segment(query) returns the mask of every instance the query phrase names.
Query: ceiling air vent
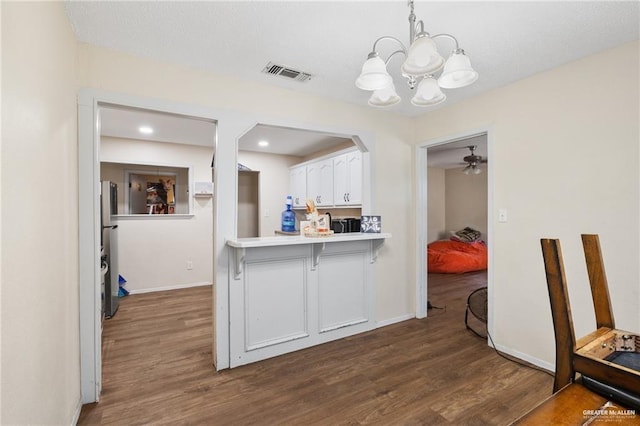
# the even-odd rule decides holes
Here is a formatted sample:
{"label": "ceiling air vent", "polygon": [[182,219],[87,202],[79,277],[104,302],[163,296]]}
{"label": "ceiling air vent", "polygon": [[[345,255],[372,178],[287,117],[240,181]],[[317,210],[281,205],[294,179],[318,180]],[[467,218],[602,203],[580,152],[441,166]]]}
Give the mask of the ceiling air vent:
{"label": "ceiling air vent", "polygon": [[276,64],[269,62],[262,71],[264,73],[279,76],[285,78],[291,79],[302,82],[305,82],[311,79],[312,75],[308,73],[297,70],[281,65]]}

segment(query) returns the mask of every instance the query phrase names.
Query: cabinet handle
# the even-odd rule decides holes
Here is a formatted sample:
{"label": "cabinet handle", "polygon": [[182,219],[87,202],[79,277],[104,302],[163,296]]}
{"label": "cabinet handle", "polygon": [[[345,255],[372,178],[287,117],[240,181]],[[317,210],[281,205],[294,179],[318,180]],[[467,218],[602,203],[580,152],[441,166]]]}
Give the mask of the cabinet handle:
{"label": "cabinet handle", "polygon": [[347,200],[347,195],[345,192],[343,195],[343,201],[346,202]]}
{"label": "cabinet handle", "polygon": [[350,200],[350,193],[347,193],[347,202],[351,201]]}

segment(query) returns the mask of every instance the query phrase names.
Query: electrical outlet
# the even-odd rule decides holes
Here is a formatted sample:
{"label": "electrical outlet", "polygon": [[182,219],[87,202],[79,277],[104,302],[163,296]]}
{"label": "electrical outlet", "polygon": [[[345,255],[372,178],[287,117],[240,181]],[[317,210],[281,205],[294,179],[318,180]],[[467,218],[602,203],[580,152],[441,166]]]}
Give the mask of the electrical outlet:
{"label": "electrical outlet", "polygon": [[186,269],[188,270],[192,270],[193,268],[193,262],[191,261],[187,261],[186,264]]}

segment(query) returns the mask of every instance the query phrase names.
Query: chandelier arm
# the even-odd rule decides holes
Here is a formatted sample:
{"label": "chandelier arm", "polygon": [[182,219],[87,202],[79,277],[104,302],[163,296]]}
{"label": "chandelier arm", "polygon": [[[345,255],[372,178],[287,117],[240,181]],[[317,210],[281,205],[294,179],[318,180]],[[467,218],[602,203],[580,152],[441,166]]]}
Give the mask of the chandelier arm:
{"label": "chandelier arm", "polygon": [[406,57],[406,51],[404,50],[397,50],[392,53],[391,53],[385,62],[385,65],[388,65],[392,57],[397,54],[401,53],[405,55]]}
{"label": "chandelier arm", "polygon": [[435,39],[441,37],[449,38],[455,42],[455,49],[456,51],[460,49],[459,46],[458,41],[453,35],[445,33],[441,33],[443,34],[438,34],[431,37],[433,39]]}
{"label": "chandelier arm", "polygon": [[398,38],[390,36],[383,36],[379,38],[374,42],[372,52],[377,52],[377,44],[381,41],[386,40],[390,40],[394,41],[400,45],[401,49],[401,51],[405,53],[406,55],[406,49],[404,45]]}

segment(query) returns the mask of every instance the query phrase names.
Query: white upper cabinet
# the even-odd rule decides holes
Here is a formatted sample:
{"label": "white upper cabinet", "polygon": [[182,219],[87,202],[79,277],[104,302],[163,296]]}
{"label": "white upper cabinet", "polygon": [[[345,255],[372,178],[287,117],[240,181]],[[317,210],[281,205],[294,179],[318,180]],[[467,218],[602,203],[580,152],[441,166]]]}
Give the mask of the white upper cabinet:
{"label": "white upper cabinet", "polygon": [[361,205],[362,201],[362,155],[360,151],[354,151],[338,156],[333,159],[334,184],[334,204],[337,206],[348,206]]}
{"label": "white upper cabinet", "polygon": [[305,208],[307,199],[313,199],[317,207],[348,206],[362,206],[363,178],[362,153],[357,150],[340,154],[336,156],[306,163],[290,168],[290,192],[293,198],[294,208]]}
{"label": "white upper cabinet", "polygon": [[307,198],[314,200],[317,207],[333,206],[333,158],[323,160],[311,163],[306,166],[306,172]]}
{"label": "white upper cabinet", "polygon": [[293,200],[293,207],[296,208],[305,207],[306,203],[307,195],[306,189],[307,183],[307,171],[306,166],[298,166],[290,169],[290,194]]}

